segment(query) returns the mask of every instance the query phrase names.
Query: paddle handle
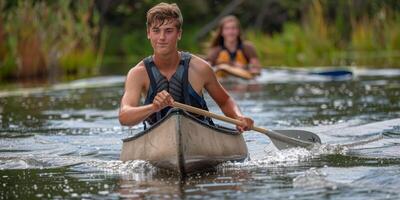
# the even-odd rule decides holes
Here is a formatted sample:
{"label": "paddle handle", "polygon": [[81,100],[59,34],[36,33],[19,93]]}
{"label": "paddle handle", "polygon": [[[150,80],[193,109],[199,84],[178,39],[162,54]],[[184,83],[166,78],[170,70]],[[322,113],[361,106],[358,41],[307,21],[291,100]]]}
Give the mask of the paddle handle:
{"label": "paddle handle", "polygon": [[[242,124],[244,123],[239,120],[228,117],[221,115],[216,114],[208,111],[191,106],[177,102],[174,102],[173,105],[174,107],[178,108],[194,113],[212,118],[227,122],[232,124],[239,125],[244,125]],[[264,133],[268,132],[269,131],[261,127],[253,126],[252,130],[253,130]]]}
{"label": "paddle handle", "polygon": [[[286,136],[271,130],[270,130],[255,126],[253,126],[251,130],[253,130],[264,134],[271,138],[272,141],[279,141],[296,146],[304,147],[308,147],[314,143],[312,143],[307,141],[303,141],[299,139]],[[182,109],[186,111],[194,113],[212,118],[238,125],[243,125],[243,123],[239,120],[224,116],[220,115],[201,109],[191,106],[177,102],[174,102],[173,105],[174,107]]]}

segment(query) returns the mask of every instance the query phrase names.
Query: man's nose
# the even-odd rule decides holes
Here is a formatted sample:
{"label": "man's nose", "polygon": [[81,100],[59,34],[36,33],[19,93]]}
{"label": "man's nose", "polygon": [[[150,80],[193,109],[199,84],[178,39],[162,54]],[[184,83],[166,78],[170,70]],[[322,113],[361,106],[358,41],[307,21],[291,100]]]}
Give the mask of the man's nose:
{"label": "man's nose", "polygon": [[160,39],[165,39],[165,32],[163,31],[161,31],[160,35]]}

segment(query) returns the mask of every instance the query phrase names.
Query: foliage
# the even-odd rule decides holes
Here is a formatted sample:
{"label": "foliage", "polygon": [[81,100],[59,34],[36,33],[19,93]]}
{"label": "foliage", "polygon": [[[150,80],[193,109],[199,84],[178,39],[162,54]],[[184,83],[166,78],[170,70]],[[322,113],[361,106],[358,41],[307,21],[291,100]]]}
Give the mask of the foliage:
{"label": "foliage", "polygon": [[[396,42],[399,34],[395,27],[400,27],[399,22],[395,15],[400,5],[398,2],[389,0],[376,1],[372,0],[358,1],[339,0],[335,1],[325,0],[277,1],[273,0],[261,1],[245,1],[232,13],[239,17],[245,30],[246,37],[255,44],[261,60],[264,65],[314,66],[349,65],[399,66],[399,60]],[[107,44],[109,50],[105,54],[105,65],[113,66],[117,62],[119,66],[123,66],[120,70],[125,72],[142,58],[150,54],[152,50],[148,42],[145,38],[145,11],[160,1],[137,1],[134,6],[126,2],[118,5],[117,12],[109,11],[115,16],[109,18],[108,24],[110,29],[118,30],[112,32]],[[202,1],[196,4],[197,10],[185,0],[178,3],[184,15],[184,32],[183,39],[179,44],[180,49],[204,55],[208,40],[196,41],[194,36],[206,22],[213,20],[231,1]],[[367,25],[375,21],[382,13],[382,9],[392,13],[383,20],[374,23],[386,27],[393,27],[389,29]],[[381,31],[379,38],[387,38],[382,40],[371,39],[372,35],[378,35],[377,30]],[[119,22],[126,18],[129,23],[121,27]],[[135,18],[128,17],[133,13],[138,13]],[[377,55],[381,55],[381,59],[375,59]],[[121,9],[124,5],[126,9]],[[118,21],[114,20],[118,16]]]}
{"label": "foliage", "polygon": [[332,20],[327,19],[324,1],[314,0],[312,4],[308,7],[308,11],[301,24],[297,23],[285,23],[282,33],[270,35],[254,29],[249,29],[246,34],[247,38],[255,44],[260,56],[261,61],[264,65],[269,66],[285,65],[292,66],[321,66],[344,65],[354,65],[396,67],[400,67],[400,48],[399,44],[400,32],[400,20],[399,13],[392,10],[387,7],[383,7],[378,11],[373,12],[368,15],[360,16],[354,15],[347,19],[349,23],[350,28],[342,28],[349,26],[344,24],[343,18]]}
{"label": "foliage", "polygon": [[[0,79],[6,77],[20,77],[53,76],[58,73],[82,76],[95,74],[99,72],[125,74],[127,70],[146,56],[152,53],[152,49],[146,37],[146,11],[163,0],[117,0],[113,1],[103,0],[65,0],[61,1],[43,0],[0,0]],[[230,14],[238,15],[247,38],[255,44],[262,63],[267,66],[274,65],[302,66],[347,65],[366,65],[400,67],[400,2],[396,0],[301,0],[297,1],[285,0],[246,0]],[[199,1],[184,0],[177,2],[184,16],[183,37],[179,44],[179,49],[203,55],[206,40],[196,41],[196,34],[207,24],[212,21],[234,1],[226,0],[209,0]]]}
{"label": "foliage", "polygon": [[[76,1],[67,0],[54,2],[50,1],[23,1],[9,2],[6,10],[3,2],[4,16],[4,26],[7,34],[4,40],[9,44],[7,47],[10,53],[7,56],[8,63],[16,63],[11,72],[1,74],[5,76],[31,77],[44,75],[48,74],[53,75],[60,68],[63,73],[76,72],[92,73],[96,70],[89,70],[95,67],[97,53],[94,39],[98,31],[97,25],[99,20],[93,12],[94,1]],[[76,70],[79,68],[86,68],[87,70]],[[11,66],[4,61],[4,66]]]}

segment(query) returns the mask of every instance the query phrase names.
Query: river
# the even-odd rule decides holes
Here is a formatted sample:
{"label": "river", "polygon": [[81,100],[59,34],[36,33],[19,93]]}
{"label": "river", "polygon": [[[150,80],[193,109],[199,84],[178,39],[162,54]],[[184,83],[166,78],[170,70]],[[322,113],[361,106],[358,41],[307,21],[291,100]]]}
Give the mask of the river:
{"label": "river", "polygon": [[[137,133],[143,129],[142,125],[123,127],[118,123],[118,109],[123,90],[124,76],[105,76],[79,80],[48,86],[43,85],[23,86],[18,84],[3,86],[0,93],[0,199],[189,199],[400,199],[400,175],[400,69],[373,69],[353,68],[354,76],[334,81],[328,77],[282,70],[264,70],[261,77],[249,82],[227,82],[223,84],[240,106],[243,113],[252,117],[258,126],[274,129],[298,129],[310,131],[319,135],[323,144],[310,150],[299,148],[278,151],[265,135],[255,132],[243,133],[250,152],[250,160],[240,163],[223,163],[215,171],[194,175],[183,180],[161,172],[146,161],[118,161],[123,139]],[[212,112],[222,113],[207,95],[206,99]]]}

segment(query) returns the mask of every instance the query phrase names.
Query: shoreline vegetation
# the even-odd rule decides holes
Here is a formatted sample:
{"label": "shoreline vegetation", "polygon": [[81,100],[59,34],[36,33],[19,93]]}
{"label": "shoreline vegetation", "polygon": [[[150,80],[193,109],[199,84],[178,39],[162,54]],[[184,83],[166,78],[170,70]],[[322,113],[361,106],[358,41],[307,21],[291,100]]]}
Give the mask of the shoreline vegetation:
{"label": "shoreline vegetation", "polygon": [[[347,28],[340,28],[343,19],[336,19],[335,24],[325,19],[322,4],[318,1],[313,1],[309,11],[302,23],[288,23],[284,24],[283,31],[278,34],[268,35],[255,30],[248,31],[246,36],[249,40],[253,41],[257,48],[261,59],[266,66],[278,66],[282,65],[293,66],[341,66],[400,67],[400,15],[387,7],[383,7],[373,16],[369,18],[362,16],[359,20],[354,16],[348,17],[350,22]],[[345,39],[343,31],[349,32]]]}
{"label": "shoreline vegetation", "polygon": [[[132,65],[151,53],[151,48],[146,38],[145,19],[145,10],[160,1],[139,1],[135,3],[124,1],[117,1],[107,4],[107,1],[74,1],[70,0],[56,1],[39,0],[35,1],[9,0],[0,0],[0,81],[5,82],[15,79],[45,78],[53,82],[102,74],[124,74]],[[232,10],[231,14],[237,15],[245,26],[245,38],[254,43],[263,66],[303,67],[308,66],[354,66],[399,68],[400,64],[400,2],[390,0],[340,1],[317,0],[296,2],[288,1],[240,1],[233,1],[241,7]],[[183,38],[179,45],[180,49],[200,55],[204,54],[211,31],[203,39],[198,39],[197,34],[205,24],[205,20],[211,21],[229,5],[230,1],[221,0],[214,4],[204,1],[192,4],[185,1],[179,3],[184,15]],[[195,6],[196,11],[191,12]]]}

